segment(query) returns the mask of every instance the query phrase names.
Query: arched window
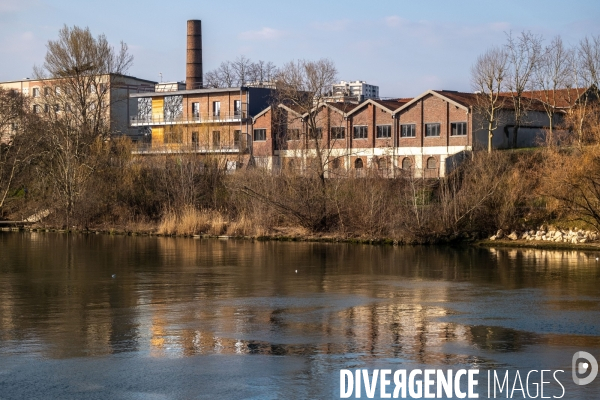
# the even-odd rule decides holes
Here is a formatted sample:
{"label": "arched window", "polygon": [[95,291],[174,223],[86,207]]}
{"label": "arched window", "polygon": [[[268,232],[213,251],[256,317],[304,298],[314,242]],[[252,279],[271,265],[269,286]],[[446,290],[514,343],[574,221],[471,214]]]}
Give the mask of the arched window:
{"label": "arched window", "polygon": [[336,158],[332,160],[332,168],[335,169],[339,169],[340,167],[340,162],[339,158]]}
{"label": "arched window", "polygon": [[361,158],[357,158],[355,161],[354,166],[355,164],[355,169],[362,169],[363,167],[363,160]]}
{"label": "arched window", "polygon": [[435,158],[433,157],[429,157],[427,160],[427,168],[429,169],[433,169],[437,168],[437,162]]}
{"label": "arched window", "polygon": [[386,158],[383,157],[378,159],[377,164],[379,169],[383,170],[387,169],[387,158]]}
{"label": "arched window", "polygon": [[412,163],[410,158],[406,157],[402,160],[402,169],[404,170],[408,170],[412,167]]}

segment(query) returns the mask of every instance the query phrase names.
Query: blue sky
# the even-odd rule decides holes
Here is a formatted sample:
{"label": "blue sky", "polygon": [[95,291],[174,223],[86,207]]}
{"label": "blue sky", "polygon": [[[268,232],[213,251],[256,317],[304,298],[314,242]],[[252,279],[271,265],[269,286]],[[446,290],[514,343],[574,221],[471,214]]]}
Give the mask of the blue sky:
{"label": "blue sky", "polygon": [[53,0],[0,0],[0,81],[15,80],[30,76],[34,65],[43,63],[47,40],[56,38],[58,31],[63,25],[89,27],[94,35],[104,33],[110,42],[117,44],[121,40],[127,43],[135,60],[129,74],[157,81],[161,72],[165,81],[184,80],[185,74],[186,19],[201,19],[203,24],[204,72],[218,66],[221,61],[235,59],[240,54],[254,60],[271,61],[278,65],[294,59],[315,59],[327,57],[335,62],[341,80],[363,80],[380,86],[380,95],[386,97],[411,97],[430,89],[470,90],[470,68],[477,56],[490,46],[504,43],[506,32],[528,30],[541,35],[548,41],[555,35],[561,35],[567,44],[575,45],[585,35],[600,35],[600,0],[555,1],[513,0],[491,1],[482,0],[342,1],[308,0],[293,2],[259,0],[251,1],[209,1]]}

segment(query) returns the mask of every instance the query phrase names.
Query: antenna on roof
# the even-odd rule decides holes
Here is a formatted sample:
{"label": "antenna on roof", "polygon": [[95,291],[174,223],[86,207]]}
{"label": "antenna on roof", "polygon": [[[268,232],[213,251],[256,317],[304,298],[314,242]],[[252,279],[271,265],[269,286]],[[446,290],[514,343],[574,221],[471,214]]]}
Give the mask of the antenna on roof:
{"label": "antenna on roof", "polygon": [[161,83],[162,81],[162,72],[159,72],[160,80]]}

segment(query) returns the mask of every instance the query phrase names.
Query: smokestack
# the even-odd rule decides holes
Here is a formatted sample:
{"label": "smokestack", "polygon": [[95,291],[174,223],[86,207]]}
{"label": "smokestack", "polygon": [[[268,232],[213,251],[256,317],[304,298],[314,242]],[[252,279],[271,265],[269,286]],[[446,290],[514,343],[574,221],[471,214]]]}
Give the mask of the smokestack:
{"label": "smokestack", "polygon": [[202,61],[202,45],[201,24],[201,20],[187,20],[187,47],[186,70],[186,90],[202,88],[203,84]]}

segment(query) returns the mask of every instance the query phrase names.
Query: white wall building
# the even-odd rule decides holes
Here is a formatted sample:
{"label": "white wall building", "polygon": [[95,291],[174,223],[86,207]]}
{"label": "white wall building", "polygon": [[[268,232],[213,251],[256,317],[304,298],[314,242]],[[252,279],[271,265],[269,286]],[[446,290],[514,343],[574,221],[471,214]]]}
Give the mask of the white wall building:
{"label": "white wall building", "polygon": [[334,98],[341,97],[339,98],[348,97],[356,97],[359,102],[369,99],[379,99],[379,87],[374,85],[370,85],[364,81],[340,81],[340,83],[332,85],[332,90],[333,96]]}

